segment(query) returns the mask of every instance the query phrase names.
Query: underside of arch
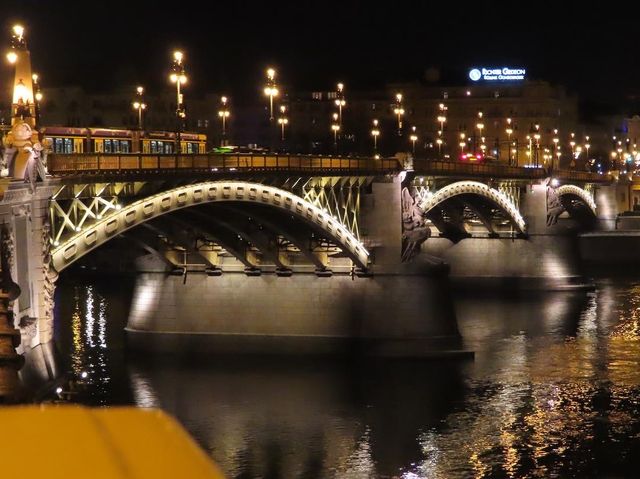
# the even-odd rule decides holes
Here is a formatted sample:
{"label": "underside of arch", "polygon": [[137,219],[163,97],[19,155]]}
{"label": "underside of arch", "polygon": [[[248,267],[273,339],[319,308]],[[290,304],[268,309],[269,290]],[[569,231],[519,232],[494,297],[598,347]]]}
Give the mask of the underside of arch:
{"label": "underside of arch", "polygon": [[562,185],[556,188],[556,193],[559,197],[563,206],[570,216],[579,220],[584,220],[588,221],[595,220],[597,216],[595,202],[589,192],[577,186],[568,184],[566,185]]}
{"label": "underside of arch", "polygon": [[520,234],[526,234],[526,224],[518,209],[505,194],[482,183],[470,181],[461,181],[446,186],[435,193],[424,198],[420,205],[424,215],[439,229],[443,236],[456,242],[470,235],[464,227],[466,213],[470,213],[476,220],[486,228],[490,235],[497,235],[494,225],[494,219],[497,215],[506,221]]}
{"label": "underside of arch", "polygon": [[[251,210],[273,212],[278,221],[284,224],[288,220],[303,224],[317,236],[334,245],[359,268],[364,270],[368,267],[369,253],[354,235],[337,220],[307,201],[290,192],[277,188],[260,184],[237,181],[220,181],[181,186],[132,203],[108,217],[97,222],[54,248],[52,252],[52,263],[55,270],[60,271],[102,244],[135,227],[163,216],[172,217],[180,210],[204,214],[209,207],[229,205],[238,210],[246,210],[249,217]],[[238,236],[244,237],[248,242],[260,244],[267,255],[271,254],[268,234],[251,224],[241,224],[226,210],[218,208],[220,218],[212,217],[211,229],[216,230],[215,225],[235,229]],[[284,225],[286,231],[290,225]],[[280,264],[276,257],[275,263]]]}

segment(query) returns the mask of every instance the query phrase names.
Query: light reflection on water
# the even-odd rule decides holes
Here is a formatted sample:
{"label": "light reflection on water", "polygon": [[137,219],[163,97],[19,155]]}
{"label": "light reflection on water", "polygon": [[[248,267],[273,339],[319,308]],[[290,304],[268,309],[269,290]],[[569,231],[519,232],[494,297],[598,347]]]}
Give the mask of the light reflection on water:
{"label": "light reflection on water", "polygon": [[206,360],[125,358],[122,347],[126,308],[116,307],[118,302],[129,303],[121,291],[112,292],[107,285],[74,286],[62,284],[59,298],[75,306],[57,314],[62,351],[70,355],[72,371],[89,370],[93,376],[91,403],[131,403],[143,407],[161,407],[174,414],[231,477],[447,478],[466,477],[634,477],[640,462],[640,285],[602,280],[597,291],[587,294],[555,294],[490,299],[466,297],[457,301],[456,308],[465,345],[477,352],[475,361],[451,362],[383,362],[349,363],[312,360],[256,360],[248,358],[218,357]]}

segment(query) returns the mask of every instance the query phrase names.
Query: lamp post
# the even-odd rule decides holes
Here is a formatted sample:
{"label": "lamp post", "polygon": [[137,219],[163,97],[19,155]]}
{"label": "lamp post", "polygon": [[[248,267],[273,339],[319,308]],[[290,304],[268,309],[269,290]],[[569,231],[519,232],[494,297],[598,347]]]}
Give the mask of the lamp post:
{"label": "lamp post", "polygon": [[371,134],[373,138],[374,142],[374,155],[377,159],[378,158],[377,147],[377,139],[380,134],[380,131],[378,127],[379,123],[377,119],[373,119],[373,127],[371,131]]}
{"label": "lamp post", "polygon": [[338,124],[341,128],[343,124],[342,119],[342,108],[346,105],[346,101],[344,98],[344,83],[337,83],[337,97],[335,101],[336,106],[338,106]]}
{"label": "lamp post", "polygon": [[[482,131],[484,127],[484,123],[482,122],[478,122],[476,125],[477,128],[479,132],[479,135],[478,135],[481,141],[480,149],[483,151],[484,149],[484,142],[482,134]],[[476,146],[476,153],[477,151],[477,144]]]}
{"label": "lamp post", "polygon": [[536,141],[535,158],[535,166],[538,167],[539,165],[539,158],[540,140],[541,136],[539,132],[539,125],[536,125],[536,132],[533,136]]}
{"label": "lamp post", "polygon": [[571,160],[569,165],[571,168],[575,167],[575,148],[576,144],[575,139],[575,133],[571,132],[571,139],[569,143],[571,147]]}
{"label": "lamp post", "polygon": [[339,113],[333,113],[332,117],[333,121],[331,125],[331,129],[333,133],[334,139],[334,150],[337,155],[338,149],[338,132],[340,131],[341,127],[339,123]]}
{"label": "lamp post", "polygon": [[585,136],[585,142],[586,156],[587,156],[586,160],[589,161],[589,149],[591,145],[589,142],[590,138],[587,134],[587,136]]}
{"label": "lamp post", "polygon": [[276,86],[275,79],[276,71],[272,68],[268,68],[266,74],[267,72],[267,84],[264,90],[265,95],[269,97],[270,113],[270,121],[274,121],[273,108],[273,98],[277,96],[279,92]]}
{"label": "lamp post", "polygon": [[221,118],[222,128],[222,133],[221,146],[225,146],[226,142],[226,119],[230,117],[230,112],[227,106],[228,98],[225,96],[221,96],[221,108],[218,112],[219,117]]}
{"label": "lamp post", "polygon": [[513,132],[512,124],[512,120],[511,118],[507,118],[506,123],[507,121],[507,126],[505,130],[506,134],[507,132],[508,140],[507,146],[508,148],[508,164],[510,165],[512,164],[511,147],[511,136]]}
{"label": "lamp post", "polygon": [[463,132],[461,132],[459,136],[460,138],[459,147],[460,145],[461,152],[461,156],[465,155],[464,154],[464,149],[466,145],[466,140],[465,142],[466,136],[467,135]]}
{"label": "lamp post", "polygon": [[440,126],[440,136],[443,136],[444,128],[444,123],[445,123],[447,119],[446,114],[447,108],[444,103],[440,103],[439,106],[439,114],[437,117],[437,121],[439,122]]}
{"label": "lamp post", "polygon": [[286,108],[283,104],[280,108],[281,115],[278,119],[278,123],[281,127],[281,141],[285,141],[285,127],[288,123],[289,122],[288,117],[287,119],[285,115],[286,111]]}
{"label": "lamp post", "polygon": [[410,136],[410,140],[412,143],[412,153],[415,157],[415,146],[416,142],[418,139],[418,137],[416,133],[416,126],[412,126],[412,132]]}
{"label": "lamp post", "polygon": [[177,132],[176,153],[181,153],[181,131],[183,126],[183,122],[186,117],[186,112],[183,103],[183,95],[181,92],[181,85],[186,84],[187,80],[183,60],[183,53],[180,51],[174,51],[173,56],[173,62],[170,75],[170,81],[176,85],[176,112]]}
{"label": "lamp post", "polygon": [[476,129],[478,130],[478,134],[477,137],[474,130],[474,134],[473,143],[474,154],[478,154],[477,153],[479,149],[479,141],[482,137],[482,129],[484,128],[484,124],[482,120],[483,116],[483,113],[480,109],[477,114],[478,120],[476,124]]}
{"label": "lamp post", "polygon": [[142,111],[145,110],[147,105],[143,101],[143,95],[144,89],[142,86],[138,86],[136,90],[137,97],[136,98],[132,105],[134,109],[138,111],[138,129],[142,130],[143,124]]}
{"label": "lamp post", "polygon": [[396,102],[394,110],[395,115],[397,115],[398,129],[398,136],[402,136],[402,116],[404,115],[405,111],[402,104],[403,95],[400,93],[396,93]]}
{"label": "lamp post", "polygon": [[[554,136],[552,140],[552,141],[554,145],[554,150],[553,155],[557,157],[558,159],[558,167],[560,166],[559,162],[560,156],[560,152],[558,144],[559,142],[558,134],[558,130],[554,128],[553,133],[554,131]],[[552,161],[551,169],[553,170],[554,165]]]}
{"label": "lamp post", "polygon": [[34,94],[34,102],[35,122],[35,126],[38,127],[40,123],[40,103],[43,98],[43,95],[40,90],[40,86],[38,81],[39,77],[37,73],[32,73],[32,78]]}

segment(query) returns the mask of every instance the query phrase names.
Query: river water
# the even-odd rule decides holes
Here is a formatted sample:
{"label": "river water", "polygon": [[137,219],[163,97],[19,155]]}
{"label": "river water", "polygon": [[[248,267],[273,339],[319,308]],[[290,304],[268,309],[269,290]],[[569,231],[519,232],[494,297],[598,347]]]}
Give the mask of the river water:
{"label": "river water", "polygon": [[640,282],[627,278],[597,280],[597,289],[589,293],[526,293],[489,297],[464,295],[456,300],[456,312],[465,347],[476,352],[475,359],[452,361],[348,361],[293,358],[190,357],[138,357],[126,349],[124,328],[134,280],[92,280],[63,277],[56,291],[56,326],[58,347],[70,377],[89,373],[75,400],[92,405],[133,404],[142,407],[160,407],[174,415],[231,478],[408,478],[637,477],[640,463]]}

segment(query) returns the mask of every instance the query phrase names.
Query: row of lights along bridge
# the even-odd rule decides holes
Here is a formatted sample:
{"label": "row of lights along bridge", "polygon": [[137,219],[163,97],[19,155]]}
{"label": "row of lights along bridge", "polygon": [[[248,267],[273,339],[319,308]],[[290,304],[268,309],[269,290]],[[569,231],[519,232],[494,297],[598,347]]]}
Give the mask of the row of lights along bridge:
{"label": "row of lights along bridge", "polygon": [[[506,118],[504,124],[504,138],[496,137],[492,145],[483,134],[484,126],[483,112],[479,111],[475,127],[469,132],[466,127],[460,128],[458,145],[446,143],[444,132],[446,127],[448,107],[440,102],[435,121],[439,128],[435,137],[425,134],[424,148],[431,151],[431,155],[443,159],[459,158],[474,161],[485,158],[506,159],[509,164],[519,164],[518,155],[520,150],[517,137],[512,139],[517,126],[512,118]],[[526,138],[526,165],[549,167],[559,163],[562,156],[562,149],[558,128],[548,132],[542,132],[539,124],[530,126],[530,131]],[[182,90],[187,81],[184,59],[184,53],[175,50],[168,80],[176,86],[176,109],[175,114],[177,139],[180,146],[180,135],[185,126],[186,112]],[[281,142],[285,142],[287,128],[290,124],[286,105],[280,104],[278,119],[274,115],[274,101],[282,95],[277,83],[275,69],[267,68],[264,95],[269,98],[269,119],[271,124],[278,127]],[[334,151],[338,152],[343,130],[343,112],[347,105],[344,83],[338,83],[334,101],[336,109],[328,120],[329,130],[332,134]],[[221,124],[221,145],[227,144],[228,123],[231,113],[228,96],[221,96],[218,114]],[[588,135],[580,145],[572,131],[569,137],[570,158],[569,167],[575,166],[575,161],[584,151],[588,160],[590,144]],[[17,56],[14,49],[26,49],[23,26],[17,25],[13,27],[11,50],[6,57],[11,63],[15,63]],[[392,110],[397,122],[397,137],[403,137],[404,132],[403,123],[405,112],[403,93],[397,92]],[[144,125],[143,116],[148,107],[144,100],[144,87],[137,86],[135,100],[131,103],[138,116],[138,128],[142,129]],[[372,153],[378,158],[382,126],[378,118],[373,118],[371,125]],[[32,75],[36,124],[39,124],[40,104],[43,98],[37,73]],[[407,140],[407,148],[410,142],[412,154],[416,155],[416,145],[420,139],[416,126],[411,126]],[[612,159],[623,155],[619,141],[611,153]],[[27,88],[20,82],[15,89]]]}

